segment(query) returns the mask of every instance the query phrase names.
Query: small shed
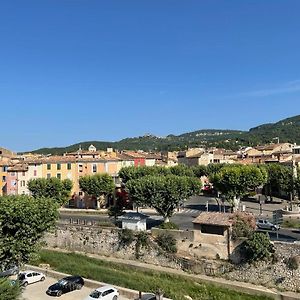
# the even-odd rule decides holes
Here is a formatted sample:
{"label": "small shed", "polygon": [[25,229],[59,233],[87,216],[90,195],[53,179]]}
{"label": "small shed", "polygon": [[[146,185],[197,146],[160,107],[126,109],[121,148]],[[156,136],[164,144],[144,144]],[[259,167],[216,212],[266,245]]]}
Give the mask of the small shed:
{"label": "small shed", "polygon": [[199,230],[203,233],[210,234],[221,235],[223,236],[226,231],[232,226],[232,220],[233,214],[229,213],[209,212],[202,212],[197,218],[193,220],[194,229]]}
{"label": "small shed", "polygon": [[146,229],[146,221],[149,216],[138,212],[128,212],[118,218],[122,220],[122,229],[128,229],[138,231],[145,231]]}

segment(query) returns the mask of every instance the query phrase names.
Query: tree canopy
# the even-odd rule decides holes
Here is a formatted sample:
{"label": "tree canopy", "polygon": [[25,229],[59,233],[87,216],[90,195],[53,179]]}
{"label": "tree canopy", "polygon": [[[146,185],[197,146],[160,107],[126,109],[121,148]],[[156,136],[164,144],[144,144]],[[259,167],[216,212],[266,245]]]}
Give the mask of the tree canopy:
{"label": "tree canopy", "polygon": [[272,197],[276,195],[280,195],[280,192],[292,193],[294,189],[293,173],[293,169],[291,167],[282,165],[278,163],[274,163],[270,164],[267,164],[263,166],[267,172],[268,176],[266,177],[268,178],[264,188],[265,192],[266,195],[270,196],[271,201]]}
{"label": "tree canopy", "polygon": [[267,174],[264,170],[253,165],[226,165],[217,172],[211,176],[210,175],[210,180],[213,184],[216,189],[224,195],[226,199],[230,202],[233,208],[236,204],[234,199],[239,198],[247,194],[248,192],[265,183],[267,179]]}
{"label": "tree canopy", "polygon": [[61,180],[55,177],[51,177],[53,178],[49,178],[45,179],[45,178],[32,179],[28,181],[28,188],[34,198],[38,198],[42,197],[46,198],[50,198],[54,199],[57,203],[61,205],[66,203],[70,196],[73,185],[72,181],[68,179]]}
{"label": "tree canopy", "polygon": [[170,175],[164,176],[146,176],[128,181],[125,188],[128,190],[132,200],[139,206],[146,205],[155,209],[159,214],[163,216],[166,222],[172,215],[175,209],[186,199],[193,195],[200,193],[201,189],[201,183],[198,179],[194,177]]}
{"label": "tree canopy", "polygon": [[57,203],[50,198],[34,198],[22,195],[24,196],[10,196],[0,197],[0,260],[2,267],[6,267],[11,264],[17,264],[19,265],[28,262],[32,254],[38,249],[39,243],[45,232],[54,226],[58,216],[58,208]]}
{"label": "tree canopy", "polygon": [[92,196],[98,197],[101,196],[105,196],[113,192],[115,187],[115,185],[111,176],[107,174],[97,174],[93,175],[90,175],[81,177],[79,180],[79,185],[81,190],[86,193]]}

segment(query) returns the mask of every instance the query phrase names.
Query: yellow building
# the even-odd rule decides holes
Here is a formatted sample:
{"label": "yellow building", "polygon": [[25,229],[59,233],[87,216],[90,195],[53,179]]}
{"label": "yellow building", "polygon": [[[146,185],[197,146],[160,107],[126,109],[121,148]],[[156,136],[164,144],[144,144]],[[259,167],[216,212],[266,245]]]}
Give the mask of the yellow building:
{"label": "yellow building", "polygon": [[0,196],[6,194],[6,187],[7,181],[6,183],[7,177],[7,171],[9,164],[9,162],[1,161],[0,164]]}
{"label": "yellow building", "polygon": [[52,156],[50,157],[44,158],[41,160],[42,166],[42,178],[49,178],[54,177],[58,178],[62,180],[66,179],[70,179],[73,183],[72,193],[78,192],[79,188],[78,181],[78,174],[77,170],[76,159],[75,157],[63,156]]}

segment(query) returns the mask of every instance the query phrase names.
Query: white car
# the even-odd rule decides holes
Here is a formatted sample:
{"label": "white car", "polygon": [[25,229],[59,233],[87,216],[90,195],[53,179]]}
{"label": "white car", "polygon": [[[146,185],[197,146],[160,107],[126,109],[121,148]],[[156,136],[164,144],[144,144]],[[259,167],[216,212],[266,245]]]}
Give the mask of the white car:
{"label": "white car", "polygon": [[30,270],[25,271],[20,273],[19,272],[18,279],[21,285],[25,287],[29,284],[36,283],[34,282],[44,281],[46,277],[43,273]]}
{"label": "white car", "polygon": [[104,286],[94,290],[85,300],[93,300],[97,299],[106,300],[115,300],[119,299],[119,293],[117,289],[111,286]]}

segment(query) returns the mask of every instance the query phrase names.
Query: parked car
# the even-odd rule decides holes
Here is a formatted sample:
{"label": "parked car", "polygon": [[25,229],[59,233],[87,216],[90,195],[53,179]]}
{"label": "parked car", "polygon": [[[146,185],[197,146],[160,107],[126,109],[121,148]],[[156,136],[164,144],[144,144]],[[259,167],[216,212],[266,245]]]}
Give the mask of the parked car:
{"label": "parked car", "polygon": [[34,282],[44,281],[46,277],[44,273],[28,270],[23,272],[18,275],[18,278],[20,285],[25,287],[29,284],[36,283]]}
{"label": "parked car", "polygon": [[[156,295],[152,293],[144,293],[141,298],[141,300],[156,300]],[[138,299],[137,299],[135,300],[140,300]]]}
{"label": "parked car", "polygon": [[260,229],[274,230],[278,230],[280,229],[280,225],[276,225],[265,219],[258,219],[256,222],[257,227]]}
{"label": "parked car", "polygon": [[78,276],[69,276],[62,279],[61,279],[56,283],[52,285],[47,289],[46,293],[51,296],[60,296],[65,293],[72,292],[70,291],[81,289],[84,284],[84,281],[82,277]]}
{"label": "parked car", "polygon": [[19,267],[16,265],[12,265],[0,272],[0,277],[8,277],[13,275],[17,275],[19,272]]}
{"label": "parked car", "polygon": [[94,290],[85,300],[92,300],[96,299],[107,300],[117,300],[119,295],[119,293],[117,289],[111,286],[104,286]]}

